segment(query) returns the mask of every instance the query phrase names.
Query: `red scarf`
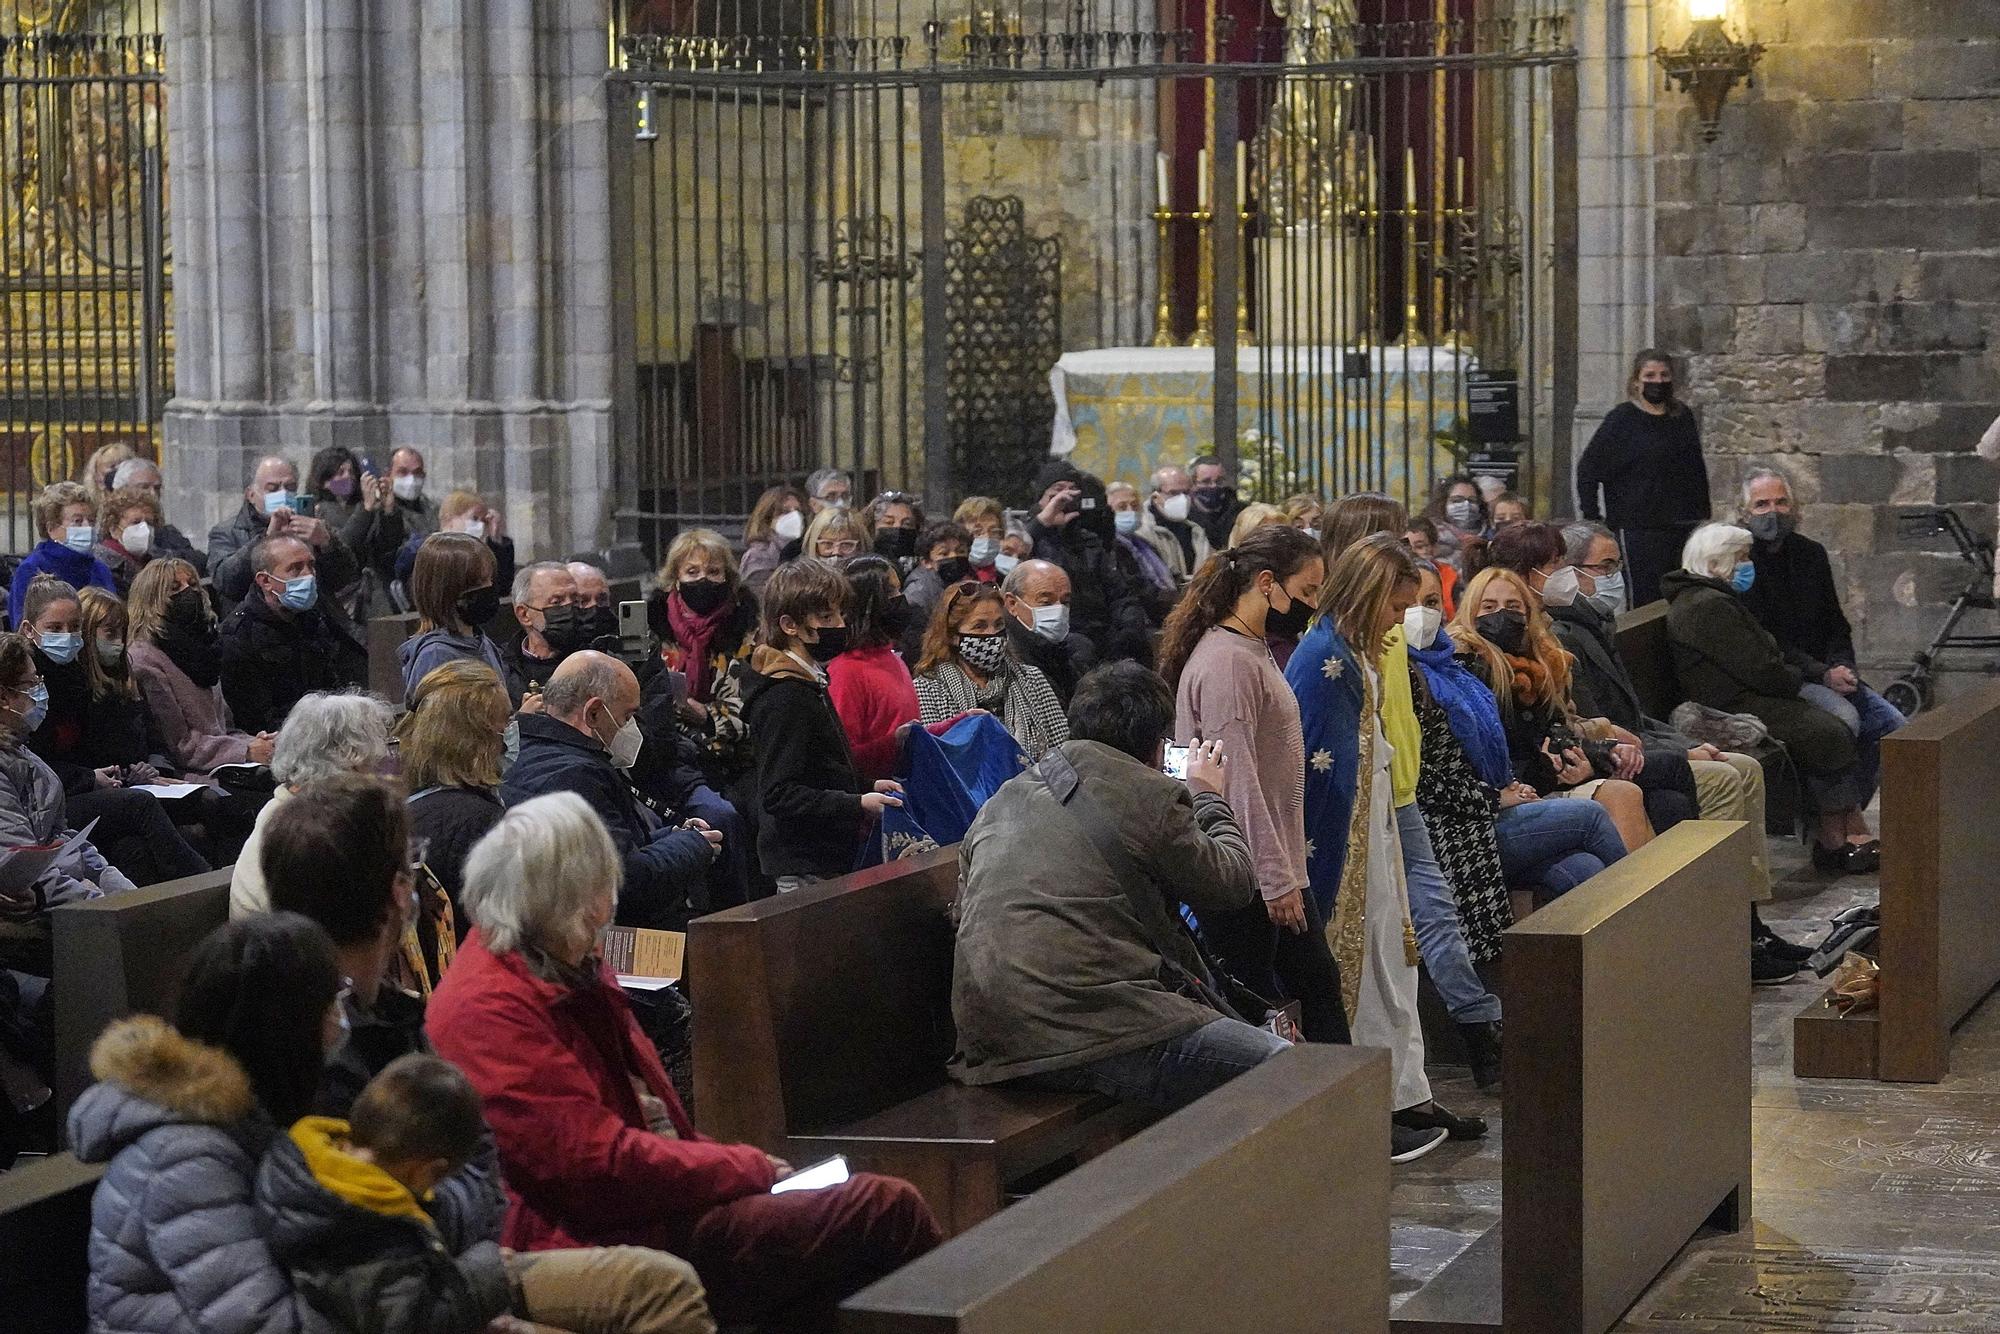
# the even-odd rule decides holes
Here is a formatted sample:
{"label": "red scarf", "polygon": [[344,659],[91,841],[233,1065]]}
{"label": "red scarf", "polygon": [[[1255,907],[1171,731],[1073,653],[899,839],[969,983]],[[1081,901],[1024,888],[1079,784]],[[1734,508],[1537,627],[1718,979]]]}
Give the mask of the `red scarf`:
{"label": "red scarf", "polygon": [[724,622],[730,619],[736,608],[735,599],[729,599],[707,616],[698,615],[687,607],[676,588],[667,595],[666,603],[669,626],[682,652],[682,660],[678,666],[687,678],[690,698],[705,705],[710,702],[711,667],[709,653],[710,646]]}

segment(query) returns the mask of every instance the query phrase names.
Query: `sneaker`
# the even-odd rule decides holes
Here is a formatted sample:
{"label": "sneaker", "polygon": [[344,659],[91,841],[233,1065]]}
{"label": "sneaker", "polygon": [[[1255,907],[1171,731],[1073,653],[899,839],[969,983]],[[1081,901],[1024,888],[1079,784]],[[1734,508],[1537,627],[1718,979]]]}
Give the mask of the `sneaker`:
{"label": "sneaker", "polygon": [[1762,941],[1752,943],[1750,955],[1752,984],[1758,986],[1772,986],[1789,982],[1799,974],[1796,965],[1779,958],[1769,951]]}
{"label": "sneaker", "polygon": [[1814,956],[1814,951],[1811,947],[1795,944],[1784,939],[1765,923],[1753,911],[1752,928],[1753,943],[1762,946],[1765,953],[1780,962],[1802,965]]}
{"label": "sneaker", "polygon": [[1444,1142],[1449,1136],[1442,1127],[1425,1130],[1416,1130],[1392,1122],[1391,1133],[1391,1163],[1406,1163],[1422,1157]]}
{"label": "sneaker", "polygon": [[1435,1128],[1444,1130],[1450,1138],[1457,1140],[1478,1139],[1486,1134],[1488,1127],[1483,1118],[1457,1115],[1434,1100],[1429,1111],[1411,1109],[1395,1112],[1392,1117],[1393,1123],[1407,1129],[1425,1131]]}

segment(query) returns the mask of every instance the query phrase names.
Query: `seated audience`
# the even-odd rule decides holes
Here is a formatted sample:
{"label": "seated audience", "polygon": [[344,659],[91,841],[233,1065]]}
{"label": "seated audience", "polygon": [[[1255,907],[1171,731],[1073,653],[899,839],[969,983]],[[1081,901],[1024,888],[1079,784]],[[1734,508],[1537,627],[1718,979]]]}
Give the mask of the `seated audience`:
{"label": "seated audience", "polygon": [[577,604],[576,580],[564,563],[543,560],[524,567],[516,574],[511,591],[511,611],[522,633],[500,649],[508,672],[526,694],[539,693],[552,673],[569,654],[585,647],[583,619]]}
{"label": "seated audience", "polygon": [[893,490],[880,493],[867,505],[865,513],[873,535],[873,551],[896,563],[898,575],[905,573],[915,561],[917,537],[925,525],[924,511],[914,498],[902,492]]}
{"label": "seated audience", "polygon": [[312,694],[300,699],[277,736],[270,768],[276,785],[269,802],[263,808],[231,871],[230,917],[237,918],[270,911],[271,897],[261,858],[264,840],[274,818],[305,785],[345,775],[373,775],[380,772],[388,760],[392,714],[387,703],[370,694],[355,692],[343,694]]}
{"label": "seated audience", "polygon": [[[427,470],[423,454],[413,447],[404,446],[393,450],[390,459],[391,492],[395,499],[395,511],[402,521],[407,538],[420,539],[440,529],[440,516],[437,504],[426,498]],[[386,578],[391,572],[386,570],[381,572]]]}
{"label": "seated audience", "polygon": [[1019,1080],[1036,1086],[1095,1091],[1170,1113],[1288,1048],[1283,1038],[1212,1006],[1188,979],[1211,980],[1206,965],[1179,917],[1182,903],[1204,916],[1237,912],[1257,904],[1258,884],[1249,849],[1222,791],[1227,775],[1220,743],[1208,742],[1189,751],[1186,783],[1161,773],[1164,744],[1174,724],[1174,700],[1162,679],[1134,662],[1097,668],[1080,683],[1067,721],[1071,738],[997,792],[976,817],[961,846],[952,1006],[958,1041],[950,1072],[964,1084],[985,1085]]}
{"label": "seated audience", "polygon": [[1212,549],[1221,551],[1229,546],[1228,538],[1243,505],[1226,476],[1226,471],[1220,459],[1213,455],[1203,455],[1191,460],[1188,470],[1190,485],[1190,517],[1206,534]]}
{"label": "seated audience", "polygon": [[616,652],[616,646],[605,641],[620,639],[621,633],[617,607],[613,605],[609,579],[605,570],[587,560],[571,559],[566,565],[577,586],[577,602],[585,639],[584,646],[605,652]]}
{"label": "seated audience", "polygon": [[463,534],[484,543],[494,563],[494,583],[496,587],[511,586],[516,570],[515,548],[512,539],[504,534],[504,518],[498,510],[491,507],[475,492],[460,490],[449,494],[437,509],[437,527],[432,533],[414,534],[407,538],[395,556],[394,578],[405,590],[410,606],[414,610],[414,592],[410,591],[418,558],[429,537],[438,533]]}
{"label": "seated audience", "polygon": [[706,875],[724,836],[699,818],[667,820],[642,802],[626,777],[644,744],[637,716],[642,696],[633,671],[618,659],[588,649],[570,656],[553,675],[542,693],[542,711],[519,716],[520,752],[499,788],[502,801],[510,807],[556,791],[580,794],[607,824],[624,866],[624,924],[682,931],[691,916],[703,910]]}
{"label": "seated audience", "polygon": [[961,501],[952,516],[952,522],[964,528],[969,536],[967,555],[972,577],[984,583],[996,583],[1007,572],[998,567],[997,562],[1007,532],[1005,511],[999,500],[986,496],[973,496]]}
{"label": "seated audience", "polygon": [[1249,533],[1260,527],[1271,525],[1296,526],[1286,524],[1282,511],[1275,506],[1260,502],[1243,505],[1229,531],[1229,546],[1233,548],[1239,546]]}
{"label": "seated audience", "polygon": [[43,538],[17,566],[12,581],[8,606],[9,624],[18,630],[24,627],[23,612],[28,586],[39,576],[49,575],[75,588],[94,586],[117,591],[113,573],[93,554],[97,532],[94,508],[81,484],[61,481],[46,488],[34,502],[34,519]]}
{"label": "seated audience", "polygon": [[908,669],[894,647],[908,630],[910,607],[902,596],[899,578],[891,557],[876,555],[851,559],[842,570],[851,592],[846,610],[847,644],[826,666],[828,696],[846,736],[854,768],[864,784],[892,777],[900,764],[903,728],[918,720],[919,706]]}
{"label": "seated audience", "polygon": [[309,693],[343,689],[366,681],[368,659],[355,627],[333,600],[322,601],[313,546],[294,536],[258,539],[248,551],[255,582],[222,624],[219,634],[222,690],[238,727],[257,732],[276,731],[298,699]]}
{"label": "seated audience", "polygon": [[[916,614],[915,619],[920,629],[948,587],[975,576],[969,553],[974,540],[969,529],[956,521],[933,523],[918,538],[915,565],[904,582],[903,595]],[[983,583],[993,583],[990,558]],[[997,554],[999,544],[995,539],[992,550]]]}
{"label": "seated audience", "polygon": [[843,505],[820,509],[808,527],[800,549],[802,555],[836,563],[872,549],[872,535],[865,512],[851,510]]}
{"label": "seated audience", "polygon": [[827,1189],[772,1195],[769,1187],[790,1169],[753,1146],[719,1144],[698,1134],[596,947],[601,929],[619,915],[620,857],[586,801],[561,793],[514,807],[474,850],[466,867],[465,903],[475,927],[430,1005],[427,1027],[439,1054],[461,1069],[481,1095],[499,1148],[509,1205],[501,1243],[522,1253],[576,1245],[642,1244],[662,1248],[693,1263],[718,1323],[830,1329],[837,1302],[938,1244],[939,1229],[918,1193],[905,1182],[864,1174]]}
{"label": "seated audience", "polygon": [[98,538],[92,553],[112,574],[117,593],[122,597],[128,592],[133,579],[148,560],[154,557],[154,536],[161,525],[159,504],[153,493],[137,488],[108,492],[98,510]]}
{"label": "seated audience", "polygon": [[79,471],[75,480],[82,485],[94,509],[99,506],[110,492],[115,489],[117,468],[137,457],[131,445],[121,440],[100,446],[90,455]]}
{"label": "seated audience", "polygon": [[396,730],[402,775],[410,793],[408,800],[412,841],[424,848],[423,862],[449,898],[458,935],[462,936],[468,925],[460,904],[463,864],[472,846],[498,820],[504,808],[499,793],[505,736],[513,710],[497,675],[483,663],[460,658],[438,666],[420,681]]}
{"label": "seated audience", "polygon": [[845,509],[851,507],[853,500],[853,480],[849,472],[836,468],[821,468],[808,475],[805,488],[811,514],[815,516],[829,509]]}
{"label": "seated audience", "polygon": [[1682,568],[1661,577],[1661,592],[1669,604],[1667,623],[1678,681],[1691,699],[1712,708],[1755,715],[1786,748],[1804,777],[1817,821],[1813,861],[1818,870],[1840,874],[1868,873],[1879,869],[1879,846],[1868,828],[1863,810],[1873,794],[1873,772],[1845,720],[1818,706],[1803,692],[1808,678],[1744,601],[1756,578],[1752,535],[1742,528],[1712,523],[1698,528],[1685,545]]}
{"label": "seated audience", "polygon": [[[170,557],[188,561],[200,574],[206,571],[206,553],[198,548],[177,528],[162,519],[156,522],[151,538],[151,553],[156,558]],[[148,459],[134,458],[119,464],[114,475],[113,491],[142,491],[148,493],[157,504],[162,504],[163,477],[157,464]]]}
{"label": "seated audience", "polygon": [[806,501],[803,493],[787,484],[766,489],[752,508],[745,529],[743,553],[740,563],[743,583],[754,593],[760,592],[765,581],[780,562],[785,545],[799,542],[804,534]]}
{"label": "seated audience", "polygon": [[202,940],[185,961],[170,1023],[150,1014],[121,1019],[106,1029],[91,1050],[91,1071],[97,1080],[69,1111],[69,1139],[80,1160],[108,1165],[92,1199],[88,1301],[93,1328],[130,1331],[200,1331],[204,1334],[311,1334],[327,1327],[294,1288],[269,1248],[269,1222],[255,1207],[255,1180],[261,1162],[280,1132],[311,1111],[326,1054],[339,1041],[341,973],[331,942],[318,926],[293,914],[272,914],[227,924]]}
{"label": "seated audience", "polygon": [[[355,557],[362,572],[374,571],[383,581],[407,535],[402,514],[395,500],[390,476],[377,474],[371,461],[359,457],[344,446],[330,446],[315,453],[308,469],[306,492],[315,498],[315,512],[337,533]],[[365,607],[356,596],[349,607],[351,614],[365,616]],[[351,590],[335,590],[346,601]]]}
{"label": "seated audience", "polygon": [[1152,492],[1136,533],[1154,547],[1178,583],[1185,583],[1206,560],[1211,549],[1207,534],[1189,519],[1189,481],[1186,471],[1168,465],[1157,470],[1151,478]]}
{"label": "seated audience", "polygon": [[826,668],[848,645],[846,614],[853,595],[841,573],[826,561],[803,558],[776,571],[767,585],[761,613],[762,642],[753,652],[743,678],[744,720],[756,759],[759,861],[764,874],[773,878],[782,893],[852,871],[867,825],[887,807],[901,805],[900,786],[891,778],[865,783],[854,764],[847,737],[828,693]]}
{"label": "seated audience", "polygon": [[1097,650],[1090,640],[1070,629],[1071,580],[1061,566],[1037,559],[1020,562],[1001,582],[1010,657],[1041,672],[1065,708],[1079,680],[1097,661]]}
{"label": "seated audience", "polygon": [[664,715],[654,729],[664,735],[666,718],[675,718],[699,749],[696,761],[711,786],[722,791],[747,773],[753,761],[744,724],[740,678],[734,668],[747,662],[754,647],[758,615],[757,599],[744,585],[724,538],[708,529],[693,529],[680,532],[669,549],[655,590],[648,599],[648,622],[658,649],[640,671],[648,711]]}
{"label": "seated audience", "polygon": [[1117,533],[1102,481],[1063,462],[1053,461],[1036,477],[1041,496],[1036,514],[1027,524],[1037,558],[1057,565],[1067,576],[1073,595],[1067,607],[1077,633],[1088,639],[1106,657],[1150,661],[1152,624],[1140,594],[1137,568],[1128,557],[1121,561],[1116,542]]}
{"label": "seated audience", "polygon": [[1106,499],[1112,508],[1121,565],[1127,565],[1150,621],[1156,624],[1163,622],[1178,597],[1179,582],[1155,546],[1140,534],[1139,529],[1144,516],[1136,488],[1127,483],[1117,482],[1106,487]]}
{"label": "seated audience", "polygon": [[1473,571],[1467,557],[1493,534],[1489,511],[1479,486],[1471,476],[1459,472],[1439,481],[1422,516],[1430,520],[1436,530],[1432,558],[1440,563],[1452,563],[1461,575],[1468,578]]}
{"label": "seated audience", "polygon": [[1319,496],[1311,493],[1299,493],[1286,498],[1279,507],[1284,520],[1289,525],[1303,529],[1315,540],[1320,539],[1325,507]]}
{"label": "seated audience", "polygon": [[253,735],[235,727],[221,687],[221,649],[215,613],[192,565],[176,557],[165,557],[149,563],[133,582],[129,604],[129,665],[171,761],[186,774],[205,774],[222,764],[270,764],[276,733],[266,730]]}
{"label": "seated audience", "polygon": [[997,716],[1032,762],[1069,738],[1063,707],[1041,669],[1017,660],[1009,651],[1005,629],[1009,621],[998,589],[968,581],[948,587],[926,630],[913,683],[919,706],[919,721],[926,725],[945,723],[978,708]]}
{"label": "seated audience", "polygon": [[470,534],[442,530],[425,539],[408,588],[419,619],[416,633],[398,648],[406,700],[423,677],[444,662],[463,658],[483,661],[506,683],[511,700],[518,704],[522,693],[520,683],[512,678],[501,652],[485,632],[499,612],[498,577],[491,548]]}
{"label": "seated audience", "polygon": [[1502,491],[1491,503],[1492,526],[1495,530],[1509,525],[1529,521],[1532,517],[1525,501],[1512,491]]}
{"label": "seated audience", "polygon": [[251,598],[258,567],[255,563],[256,549],[265,542],[285,538],[295,539],[308,548],[317,580],[327,591],[349,589],[360,577],[360,567],[353,553],[322,519],[306,513],[298,491],[298,472],[287,460],[273,456],[260,459],[244,492],[245,504],[231,520],[210,529],[207,570],[226,606]]}

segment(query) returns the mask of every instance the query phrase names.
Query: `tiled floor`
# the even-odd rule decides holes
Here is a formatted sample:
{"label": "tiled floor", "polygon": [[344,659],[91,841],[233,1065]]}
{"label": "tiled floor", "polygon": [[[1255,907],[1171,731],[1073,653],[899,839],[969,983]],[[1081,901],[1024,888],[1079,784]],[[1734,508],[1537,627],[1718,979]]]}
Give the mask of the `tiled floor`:
{"label": "tiled floor", "polygon": [[[1821,985],[1808,974],[1793,984],[1753,991],[1754,1230],[1692,1242],[1627,1315],[1621,1331],[1827,1331],[1839,1334],[2000,1331],[2000,1004],[1975,1012],[1954,1036],[1952,1076],[1938,1086],[1799,1080],[1791,1075],[1791,1019]],[[1499,1106],[1456,1071],[1433,1073],[1439,1098],[1455,1109],[1485,1115],[1495,1131],[1478,1144],[1450,1144],[1396,1173],[1392,1242],[1396,1295],[1408,1295],[1489,1227],[1499,1212]],[[1793,940],[1815,940],[1834,911],[1876,898],[1873,880],[1819,881],[1794,852],[1781,857],[1780,899],[1765,909],[1766,920]]]}

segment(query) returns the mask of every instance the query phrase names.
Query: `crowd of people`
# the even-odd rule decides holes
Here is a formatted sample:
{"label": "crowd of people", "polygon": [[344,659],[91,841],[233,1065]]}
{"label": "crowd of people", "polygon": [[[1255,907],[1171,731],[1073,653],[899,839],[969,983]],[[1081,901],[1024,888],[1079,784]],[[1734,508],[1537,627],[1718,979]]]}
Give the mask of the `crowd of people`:
{"label": "crowd of people", "polygon": [[[1540,523],[1522,498],[1469,475],[1445,478],[1420,514],[1379,493],[1243,503],[1215,457],[1110,484],[1052,459],[1023,510],[969,496],[944,516],[832,468],[760,496],[738,541],[699,527],[675,535],[644,605],[646,635],[621,624],[605,571],[586,561],[517,563],[500,512],[470,491],[431,501],[422,454],[399,448],[385,469],[346,450],[257,462],[238,510],[199,550],[164,519],[159,466],[113,446],[36,502],[43,542],[18,563],[0,652],[0,825],[11,848],[66,846],[30,879],[0,867],[1,1059],[31,1086],[49,1075],[50,908],[228,865],[231,919],[189,957],[172,1015],[122,1020],[101,1037],[68,1133],[79,1157],[109,1165],[94,1208],[90,1305],[101,1322],[131,1330],[828,1328],[838,1300],[938,1243],[937,1221],[909,1183],[863,1174],[828,1189],[772,1193],[791,1165],[699,1134],[675,1082],[672,1037],[642,1022],[598,952],[609,925],[683,930],[694,916],[847,874],[906,792],[913,737],[997,724],[1018,755],[963,837],[952,999],[961,1082],[1098,1091],[1169,1112],[1298,1041],[1383,1046],[1392,1054],[1392,1160],[1487,1131],[1432,1097],[1416,1003],[1421,968],[1459,1028],[1477,1085],[1500,1080],[1505,1015],[1490,983],[1510,925],[1687,818],[1746,820],[1756,833],[1747,915],[1752,978],[1785,982],[1806,954],[1765,927],[1767,775],[1800,778],[1819,870],[1843,875],[1879,864],[1866,820],[1881,739],[1903,719],[1861,681],[1825,549],[1799,530],[1786,477],[1754,471],[1734,525],[1673,505],[1642,474],[1694,441],[1666,358],[1649,353],[1579,473],[1604,489],[1612,522]],[[1641,591],[1662,595],[1687,716],[1648,717],[1613,628]],[[362,623],[385,610],[415,612],[395,701],[368,695]]]}

